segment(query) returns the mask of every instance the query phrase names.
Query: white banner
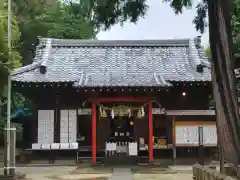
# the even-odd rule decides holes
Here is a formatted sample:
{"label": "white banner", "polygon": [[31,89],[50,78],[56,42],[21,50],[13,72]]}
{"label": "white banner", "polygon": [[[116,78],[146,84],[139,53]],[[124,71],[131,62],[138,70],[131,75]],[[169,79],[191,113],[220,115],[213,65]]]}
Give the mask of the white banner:
{"label": "white banner", "polygon": [[37,142],[43,144],[53,143],[54,141],[54,110],[38,110],[38,133]]}
{"label": "white banner", "polygon": [[60,113],[60,143],[66,143],[73,142],[77,142],[77,111],[75,110],[61,110]]}

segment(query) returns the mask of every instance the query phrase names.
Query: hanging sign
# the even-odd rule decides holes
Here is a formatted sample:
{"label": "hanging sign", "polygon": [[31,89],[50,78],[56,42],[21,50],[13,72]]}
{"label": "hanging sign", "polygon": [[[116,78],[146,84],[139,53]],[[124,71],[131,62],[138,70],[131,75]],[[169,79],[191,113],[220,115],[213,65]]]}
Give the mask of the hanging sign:
{"label": "hanging sign", "polygon": [[78,111],[78,115],[91,115],[92,111],[90,108],[79,108]]}

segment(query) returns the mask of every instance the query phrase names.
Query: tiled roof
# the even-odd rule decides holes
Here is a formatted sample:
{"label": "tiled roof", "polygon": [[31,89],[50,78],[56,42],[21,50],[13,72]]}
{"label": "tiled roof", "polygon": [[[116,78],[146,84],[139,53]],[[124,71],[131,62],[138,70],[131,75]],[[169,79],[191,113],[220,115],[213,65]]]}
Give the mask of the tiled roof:
{"label": "tiled roof", "polygon": [[112,41],[98,40],[62,40],[58,39],[42,38],[37,48],[37,52],[33,64],[17,69],[13,73],[12,81],[31,82],[72,82],[76,86],[84,87],[105,86],[170,86],[172,81],[211,81],[211,73],[209,67],[203,67],[203,72],[196,70],[202,67],[207,60],[205,57],[202,57],[202,49],[195,45],[194,40],[186,39],[160,40],[137,40],[133,41],[123,40]]}

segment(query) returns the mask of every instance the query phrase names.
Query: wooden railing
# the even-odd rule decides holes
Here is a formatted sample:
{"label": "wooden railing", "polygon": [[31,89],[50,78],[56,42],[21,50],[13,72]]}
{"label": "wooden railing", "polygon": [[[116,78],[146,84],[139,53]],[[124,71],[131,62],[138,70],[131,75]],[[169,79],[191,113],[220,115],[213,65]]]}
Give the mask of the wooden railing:
{"label": "wooden railing", "polygon": [[210,167],[206,167],[198,164],[194,164],[196,165],[193,165],[193,179],[196,180],[236,180],[236,178],[233,178],[233,177],[222,174],[215,169]]}

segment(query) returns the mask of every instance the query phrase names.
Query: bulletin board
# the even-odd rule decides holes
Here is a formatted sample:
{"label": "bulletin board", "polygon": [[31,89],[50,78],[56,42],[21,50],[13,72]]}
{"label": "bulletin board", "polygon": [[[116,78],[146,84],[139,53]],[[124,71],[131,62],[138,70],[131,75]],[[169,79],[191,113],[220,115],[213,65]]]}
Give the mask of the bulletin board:
{"label": "bulletin board", "polygon": [[211,122],[212,123],[200,122],[176,122],[175,125],[175,145],[178,147],[190,146],[191,147],[199,146],[199,134],[198,129],[199,127],[203,127],[203,145],[206,146],[212,147],[217,146],[217,135],[216,124]]}

